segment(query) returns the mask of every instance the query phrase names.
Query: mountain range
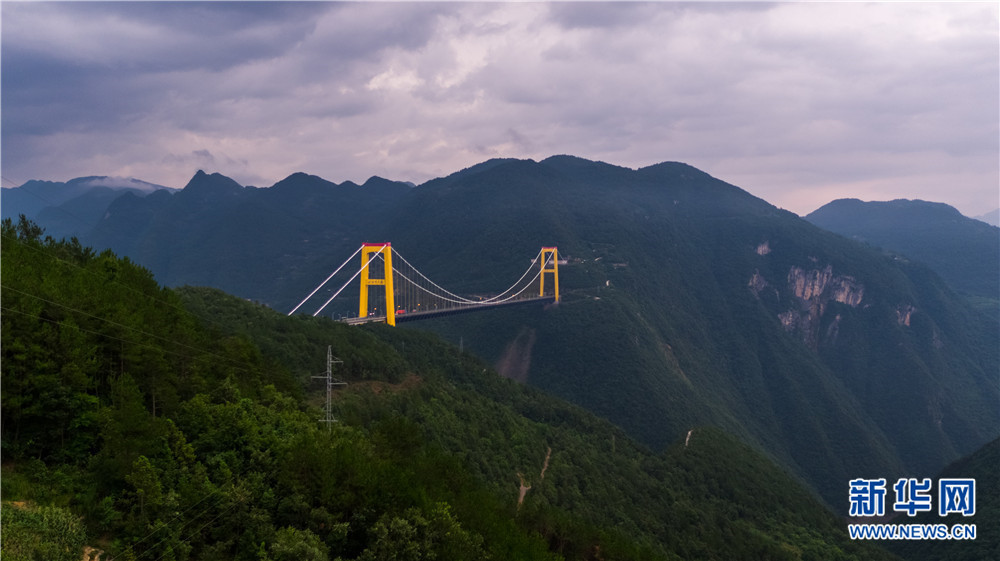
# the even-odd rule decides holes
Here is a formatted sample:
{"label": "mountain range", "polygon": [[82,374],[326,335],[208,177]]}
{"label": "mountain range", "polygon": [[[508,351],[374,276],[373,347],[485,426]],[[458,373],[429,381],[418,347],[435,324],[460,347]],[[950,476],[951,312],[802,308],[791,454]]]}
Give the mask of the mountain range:
{"label": "mountain range", "polygon": [[[514,308],[415,323],[475,352],[509,376],[580,405],[622,427],[628,434],[654,449],[661,449],[695,426],[715,425],[766,453],[844,513],[850,478],[927,476],[1000,435],[1000,391],[997,384],[999,331],[996,313],[973,305],[929,265],[829,232],[686,164],[669,162],[635,170],[566,155],[542,160],[491,160],[418,186],[374,177],[361,186],[297,173],[268,188],[243,187],[225,176],[198,172],[181,192],[125,193],[109,203],[93,227],[75,232],[85,244],[110,248],[146,267],[166,286],[206,284],[286,312],[362,242],[389,241],[431,278],[445,280],[448,290],[467,294],[503,290],[543,244],[559,246],[563,302],[545,309]],[[350,300],[333,314],[357,308]]]}
{"label": "mountain range", "polygon": [[[756,559],[897,560],[872,542],[851,540],[841,521],[801,484],[760,453],[714,427],[695,427],[660,452],[648,449],[605,420],[532,387],[501,378],[488,364],[429,333],[374,324],[356,327],[321,317],[290,316],[204,286],[165,289],[132,260],[49,237],[27,220],[2,224],[2,414],[3,479],[0,530],[4,559],[145,559],[261,561],[395,560],[654,561]],[[314,374],[324,360],[337,388],[324,404]],[[997,540],[982,540],[979,549],[947,547],[949,555],[992,550]]]}
{"label": "mountain range", "polygon": [[953,207],[940,203],[904,199],[882,202],[864,202],[857,199],[840,199],[827,204],[806,216],[805,219],[823,228],[927,264],[953,287],[959,291],[985,301],[996,311],[1000,295],[1000,228],[962,215]]}

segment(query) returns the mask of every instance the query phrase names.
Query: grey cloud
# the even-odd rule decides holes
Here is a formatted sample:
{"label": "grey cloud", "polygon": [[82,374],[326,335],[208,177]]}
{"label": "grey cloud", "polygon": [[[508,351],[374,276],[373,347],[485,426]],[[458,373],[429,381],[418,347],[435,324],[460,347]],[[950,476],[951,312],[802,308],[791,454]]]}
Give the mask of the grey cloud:
{"label": "grey cloud", "polygon": [[565,29],[588,28],[619,28],[632,26],[648,18],[651,13],[657,13],[666,10],[673,12],[680,9],[677,5],[664,3],[642,2],[587,2],[583,3],[563,2],[551,3],[549,19]]}
{"label": "grey cloud", "polygon": [[389,48],[408,50],[416,49],[426,44],[433,36],[437,19],[441,16],[455,11],[458,7],[447,4],[406,3],[347,3],[332,5],[331,9],[324,13],[320,23],[322,35],[312,38],[309,48],[317,55],[333,58],[353,60],[370,57]]}
{"label": "grey cloud", "polygon": [[214,156],[208,150],[203,149],[199,150],[192,151],[192,155],[199,160],[203,160],[212,163],[216,162]]}
{"label": "grey cloud", "polygon": [[[183,170],[183,174],[190,174],[199,169],[210,172],[224,170],[224,173],[243,185],[264,184],[268,181],[251,170],[250,162],[243,158],[235,158],[224,154],[218,155],[206,149],[198,149],[185,153],[169,153],[162,157],[160,163]],[[186,181],[187,177],[181,176],[182,180]],[[184,186],[181,182],[177,187]]]}
{"label": "grey cloud", "polygon": [[[3,4],[3,104],[18,107],[18,112],[4,112],[3,133],[6,142],[14,134],[43,134],[69,130],[92,131],[113,130],[168,106],[170,92],[205,85],[177,83],[178,72],[205,69],[211,73],[258,58],[275,57],[286,51],[311,30],[310,19],[302,17],[326,9],[320,4],[293,5],[262,3],[119,3],[24,5]],[[51,10],[57,10],[62,22],[76,24],[88,34],[66,40],[49,36],[61,34],[36,28],[45,25]]]}
{"label": "grey cloud", "polygon": [[749,13],[771,10],[771,4],[763,2],[667,2],[646,1],[648,2],[555,2],[550,5],[550,20],[566,29],[594,28],[625,29],[648,22],[650,17],[666,14],[676,17],[691,12],[732,14],[744,12]]}
{"label": "grey cloud", "polygon": [[[935,5],[648,3],[256,3],[106,3],[43,4],[3,3],[2,134],[4,163],[31,177],[57,166],[101,174],[116,173],[99,167],[116,163],[121,173],[159,173],[143,178],[171,185],[186,181],[195,166],[214,167],[241,180],[267,184],[298,170],[342,180],[378,175],[416,181],[473,164],[484,156],[541,157],[565,152],[634,167],[681,159],[729,180],[767,177],[767,193],[804,192],[810,185],[857,181],[862,175],[905,178],[914,154],[935,153],[928,161],[976,170],[981,182],[997,181],[997,29],[978,24],[972,9]],[[995,20],[996,7],[979,10]]]}
{"label": "grey cloud", "polygon": [[218,70],[253,59],[279,56],[311,32],[315,18],[328,8],[324,3],[239,2],[74,2],[31,5],[5,3],[2,7],[7,43],[93,68],[110,67],[141,73],[174,71],[195,68]]}

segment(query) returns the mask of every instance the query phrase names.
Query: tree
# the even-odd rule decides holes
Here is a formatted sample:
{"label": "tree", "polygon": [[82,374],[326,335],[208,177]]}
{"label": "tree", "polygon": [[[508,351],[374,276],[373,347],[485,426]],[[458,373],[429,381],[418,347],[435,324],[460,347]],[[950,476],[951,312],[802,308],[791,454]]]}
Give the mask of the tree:
{"label": "tree", "polygon": [[270,561],[327,561],[329,554],[328,548],[317,535],[308,530],[300,530],[293,527],[285,527],[278,530],[269,548]]}

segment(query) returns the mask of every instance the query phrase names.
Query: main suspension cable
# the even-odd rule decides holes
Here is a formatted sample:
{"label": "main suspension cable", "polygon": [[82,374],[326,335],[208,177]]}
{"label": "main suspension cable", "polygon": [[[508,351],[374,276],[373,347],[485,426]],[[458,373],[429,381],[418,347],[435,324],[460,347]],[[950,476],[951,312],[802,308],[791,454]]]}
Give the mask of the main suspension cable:
{"label": "main suspension cable", "polygon": [[363,270],[367,268],[374,259],[381,256],[383,250],[390,244],[384,244],[356,273],[332,296],[313,314],[314,318],[317,315],[339,295]]}
{"label": "main suspension cable", "polygon": [[[422,278],[438,289],[452,297],[468,303],[472,303],[476,301],[455,294],[443,288],[424,275],[404,258],[397,250],[394,255],[399,258]],[[431,295],[435,294],[428,291]]]}
{"label": "main suspension cable", "polygon": [[363,246],[359,246],[357,250],[334,271],[301,302],[287,314],[289,316],[293,314],[307,301],[328,282],[349,262],[360,252]]}
{"label": "main suspension cable", "polygon": [[[502,300],[498,299],[509,291],[514,287],[510,288],[502,294],[489,299],[476,301],[454,295],[438,286],[421,274],[424,279],[443,291],[459,299],[451,299],[432,292],[398,271],[394,271],[395,274],[415,287],[433,296],[445,301],[461,305],[466,305],[475,306],[505,303],[523,294],[542,273],[543,266],[550,262],[552,258],[550,255],[534,277],[518,292]],[[519,283],[530,271],[530,267],[523,276],[517,282]],[[420,273],[410,265],[415,271]]]}
{"label": "main suspension cable", "polygon": [[[486,299],[485,302],[489,302],[498,300],[512,290],[530,273],[532,266],[529,266],[518,280],[509,288],[496,296]],[[541,254],[541,249],[537,255],[533,258],[532,263],[533,265],[537,261]],[[548,263],[549,259],[547,259],[545,264],[542,265],[542,270],[544,270],[544,266]],[[530,285],[534,280],[538,278],[538,274],[534,279],[527,284]],[[523,288],[518,294],[522,293],[524,290]]]}
{"label": "main suspension cable", "polygon": [[[530,272],[532,267],[530,265],[518,280],[510,287],[501,293],[485,300],[475,300],[463,297],[453,293],[445,289],[430,279],[410,263],[396,250],[395,255],[400,259],[422,278],[441,291],[458,300],[451,300],[447,298],[441,297],[444,300],[460,303],[479,304],[493,302],[498,300],[517,287],[517,286]],[[435,295],[435,294],[425,289],[410,279],[401,274],[399,275],[419,288],[430,294]],[[541,249],[532,261],[535,262],[541,254]],[[518,294],[524,291],[522,289]]]}

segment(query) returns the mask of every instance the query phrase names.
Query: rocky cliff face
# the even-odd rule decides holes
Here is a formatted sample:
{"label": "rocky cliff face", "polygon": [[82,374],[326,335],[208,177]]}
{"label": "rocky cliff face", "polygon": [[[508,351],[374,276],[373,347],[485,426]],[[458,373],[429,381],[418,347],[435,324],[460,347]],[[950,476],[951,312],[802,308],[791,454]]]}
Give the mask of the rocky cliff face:
{"label": "rocky cliff face", "polygon": [[[748,287],[756,296],[760,297],[761,292],[768,288],[770,286],[764,277],[760,274],[759,270],[755,270],[748,283]],[[778,297],[777,290],[772,288],[769,292],[774,294],[775,297]]]}
{"label": "rocky cliff face", "polygon": [[797,267],[790,267],[787,279],[789,287],[797,299],[810,302],[834,300],[855,307],[861,303],[865,288],[852,277],[848,276],[834,276],[832,266],[827,265],[823,270],[815,269],[807,271]]}
{"label": "rocky cliff face", "polygon": [[[798,332],[805,343],[813,349],[817,348],[819,341],[819,326],[830,301],[834,301],[853,307],[860,305],[864,296],[864,286],[851,276],[841,275],[834,275],[832,265],[824,268],[806,270],[795,266],[791,267],[787,276],[787,285],[798,306],[779,314],[779,318],[786,330]],[[835,340],[837,332],[838,316],[827,331],[827,336]]]}
{"label": "rocky cliff face", "polygon": [[896,310],[897,322],[900,325],[910,326],[911,318],[916,309],[914,306],[907,304],[898,306]]}
{"label": "rocky cliff face", "polygon": [[[805,269],[795,266],[790,268],[786,278],[786,286],[792,301],[792,306],[777,315],[786,331],[796,332],[800,335],[804,343],[814,349],[819,345],[820,324],[830,302],[836,302],[853,307],[859,306],[864,298],[864,285],[849,275],[835,275],[832,266],[828,265],[824,268]],[[780,291],[765,279],[756,269],[748,282],[748,288],[759,297],[767,289],[780,298]],[[826,330],[826,337],[835,339],[838,333],[839,315]]]}

